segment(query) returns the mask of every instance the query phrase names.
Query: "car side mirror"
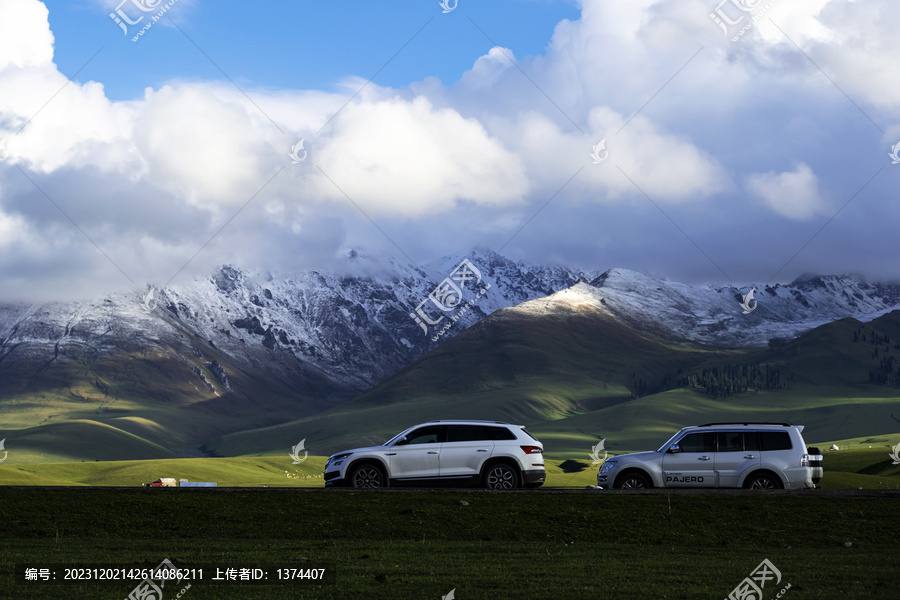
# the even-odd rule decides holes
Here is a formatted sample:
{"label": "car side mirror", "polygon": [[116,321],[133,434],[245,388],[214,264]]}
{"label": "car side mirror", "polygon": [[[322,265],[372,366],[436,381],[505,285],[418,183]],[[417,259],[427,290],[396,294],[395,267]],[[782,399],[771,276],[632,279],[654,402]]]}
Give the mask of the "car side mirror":
{"label": "car side mirror", "polygon": [[395,446],[400,446],[408,444],[408,441],[406,437],[402,437],[395,442]]}
{"label": "car side mirror", "polygon": [[677,454],[675,453],[680,453],[680,448],[678,444],[677,443],[670,446],[670,447],[667,452],[670,453]]}

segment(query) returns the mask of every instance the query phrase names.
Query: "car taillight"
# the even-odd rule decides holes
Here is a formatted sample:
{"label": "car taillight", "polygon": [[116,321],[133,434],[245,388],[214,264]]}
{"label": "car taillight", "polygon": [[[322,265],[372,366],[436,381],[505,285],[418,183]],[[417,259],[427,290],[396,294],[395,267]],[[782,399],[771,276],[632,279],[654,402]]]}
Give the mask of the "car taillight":
{"label": "car taillight", "polygon": [[542,448],[537,446],[520,446],[525,454],[542,454]]}
{"label": "car taillight", "polygon": [[809,455],[807,454],[803,454],[800,461],[800,467],[809,467]]}

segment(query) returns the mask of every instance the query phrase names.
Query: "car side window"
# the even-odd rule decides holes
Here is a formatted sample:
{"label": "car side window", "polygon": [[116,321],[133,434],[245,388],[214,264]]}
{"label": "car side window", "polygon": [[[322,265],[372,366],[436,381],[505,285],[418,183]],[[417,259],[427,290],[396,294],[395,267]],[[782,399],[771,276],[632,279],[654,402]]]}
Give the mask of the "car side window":
{"label": "car side window", "polygon": [[790,450],[792,446],[789,434],[785,431],[760,431],[760,449],[764,451]]}
{"label": "car side window", "polygon": [[744,433],[744,449],[747,451],[759,451],[759,432],[755,431],[748,431]]}
{"label": "car side window", "polygon": [[446,442],[459,442],[480,441],[490,439],[484,427],[477,425],[449,425],[448,429]]}
{"label": "car side window", "polygon": [[692,433],[685,436],[678,442],[681,452],[715,452],[716,432],[701,432],[699,433]]}
{"label": "car side window", "polygon": [[427,426],[415,430],[407,436],[407,444],[409,445],[435,443],[439,442],[442,426]]}
{"label": "car side window", "polygon": [[495,441],[512,440],[517,439],[514,433],[507,428],[503,427],[486,426],[485,428],[488,434],[488,438]]}
{"label": "car side window", "polygon": [[718,439],[718,452],[738,452],[744,450],[743,443],[743,436],[742,432],[728,431],[722,431],[717,433]]}

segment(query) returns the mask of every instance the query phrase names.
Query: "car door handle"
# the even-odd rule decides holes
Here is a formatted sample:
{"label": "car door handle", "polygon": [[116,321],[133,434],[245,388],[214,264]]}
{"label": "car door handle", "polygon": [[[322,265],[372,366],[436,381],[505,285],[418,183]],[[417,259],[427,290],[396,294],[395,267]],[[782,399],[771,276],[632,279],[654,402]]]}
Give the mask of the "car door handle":
{"label": "car door handle", "polygon": [[698,460],[705,461],[711,460],[710,459],[710,457],[706,456],[702,456],[698,458]]}
{"label": "car door handle", "polygon": [[428,454],[439,454],[439,451],[429,451]]}
{"label": "car door handle", "polygon": [[756,455],[749,454],[744,456],[745,459],[755,459],[756,457]]}
{"label": "car door handle", "polygon": [[392,456],[398,454],[395,452],[388,452],[384,454],[387,456]]}
{"label": "car door handle", "polygon": [[477,452],[487,452],[490,450],[486,449],[478,449]]}

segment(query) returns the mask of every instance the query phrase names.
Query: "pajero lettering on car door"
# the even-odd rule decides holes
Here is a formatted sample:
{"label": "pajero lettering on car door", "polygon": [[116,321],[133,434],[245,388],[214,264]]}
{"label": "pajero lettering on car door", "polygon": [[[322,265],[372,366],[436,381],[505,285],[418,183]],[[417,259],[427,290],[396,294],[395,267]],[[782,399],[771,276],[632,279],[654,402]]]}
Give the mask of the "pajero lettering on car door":
{"label": "pajero lettering on car door", "polygon": [[716,440],[716,432],[699,432],[686,435],[677,442],[680,452],[672,453],[672,448],[663,456],[663,478],[665,487],[715,487],[714,457]]}
{"label": "pajero lettering on car door", "polygon": [[490,457],[495,443],[490,438],[487,427],[479,425],[447,425],[447,438],[441,447],[440,464],[440,474],[441,478],[466,477],[473,477],[480,474],[480,469],[485,460]]}
{"label": "pajero lettering on car door", "polygon": [[715,467],[718,487],[737,487],[739,479],[744,473],[754,469],[760,464],[760,457],[757,431],[720,431],[717,433],[718,439],[718,447],[715,456]]}
{"label": "pajero lettering on car door", "polygon": [[420,477],[429,477],[436,478],[439,472],[440,452],[444,426],[437,425],[418,428],[407,435],[405,443],[396,443],[388,449],[387,453],[390,462],[391,478],[404,479]]}

